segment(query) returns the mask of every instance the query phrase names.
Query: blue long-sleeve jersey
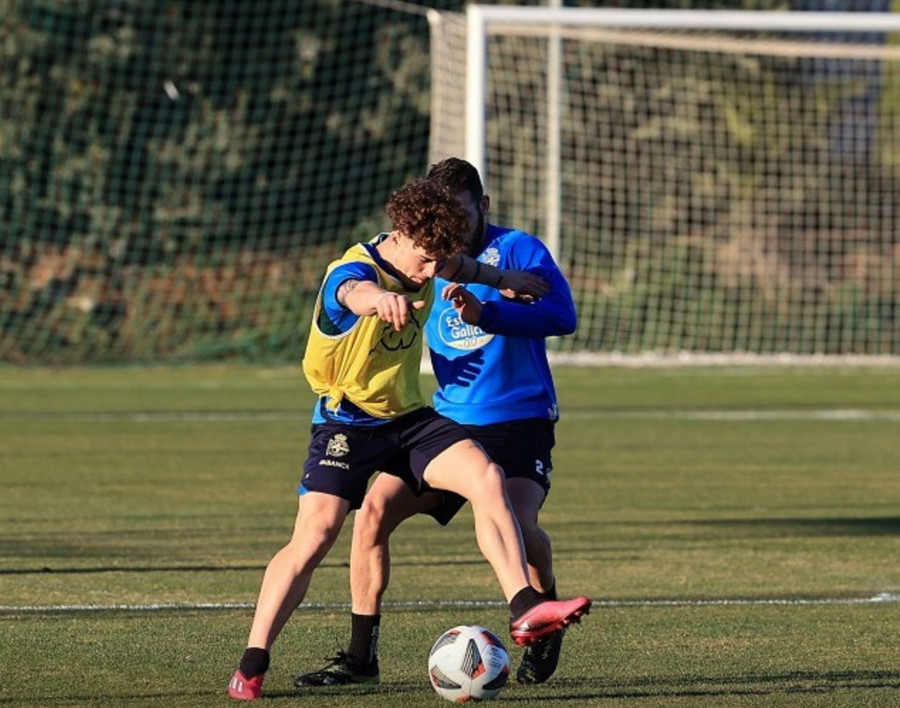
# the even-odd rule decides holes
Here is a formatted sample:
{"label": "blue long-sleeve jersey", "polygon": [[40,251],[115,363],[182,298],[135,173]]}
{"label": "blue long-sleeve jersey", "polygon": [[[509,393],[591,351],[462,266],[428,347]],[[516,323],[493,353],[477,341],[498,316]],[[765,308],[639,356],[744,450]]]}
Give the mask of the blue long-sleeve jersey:
{"label": "blue long-sleeve jersey", "polygon": [[[570,334],[576,330],[576,311],[569,286],[546,247],[533,235],[489,224],[478,260],[501,269],[526,270],[542,277],[550,283],[551,291],[534,303],[526,304],[510,301],[488,286],[469,284],[468,289],[485,304],[477,326],[462,323],[449,301],[437,300],[427,321],[426,330],[433,368],[439,387],[434,397],[434,408],[462,424],[484,425],[528,418],[559,419],[558,404],[546,352],[546,337]],[[447,282],[438,278],[435,292],[440,293]]]}

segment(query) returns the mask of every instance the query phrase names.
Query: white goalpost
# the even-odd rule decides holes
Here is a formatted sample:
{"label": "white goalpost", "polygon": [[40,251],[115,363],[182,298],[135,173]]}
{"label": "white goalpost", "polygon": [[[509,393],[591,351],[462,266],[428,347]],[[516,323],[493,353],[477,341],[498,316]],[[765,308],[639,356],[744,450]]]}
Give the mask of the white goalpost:
{"label": "white goalpost", "polygon": [[493,220],[528,230],[545,239],[571,281],[581,318],[577,335],[555,343],[557,354],[584,361],[723,360],[897,363],[900,356],[900,127],[900,43],[900,15],[869,13],[634,10],[469,5],[466,15],[432,12],[432,99],[431,160],[462,154],[479,168],[492,198]]}

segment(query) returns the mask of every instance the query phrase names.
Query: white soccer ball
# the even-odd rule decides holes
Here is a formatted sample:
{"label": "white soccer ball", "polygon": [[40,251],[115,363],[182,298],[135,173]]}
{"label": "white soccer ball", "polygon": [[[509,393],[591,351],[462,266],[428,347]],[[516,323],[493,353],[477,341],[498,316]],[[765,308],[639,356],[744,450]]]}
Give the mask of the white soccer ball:
{"label": "white soccer ball", "polygon": [[457,702],[494,698],[508,682],[509,672],[509,658],[505,648],[497,635],[481,626],[469,626],[461,625],[448,630],[440,636],[431,649],[428,662],[429,677],[432,685],[439,695],[450,701]]}

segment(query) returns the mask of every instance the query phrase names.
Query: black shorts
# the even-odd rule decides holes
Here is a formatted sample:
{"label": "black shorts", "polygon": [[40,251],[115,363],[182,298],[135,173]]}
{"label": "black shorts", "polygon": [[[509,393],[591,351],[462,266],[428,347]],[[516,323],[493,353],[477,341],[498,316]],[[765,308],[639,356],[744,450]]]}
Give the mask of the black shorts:
{"label": "black shorts", "polygon": [[461,426],[430,408],[422,408],[383,425],[373,426],[354,426],[337,423],[313,424],[307,459],[304,464],[304,473],[298,492],[313,491],[327,493],[348,500],[353,510],[359,508],[368,486],[368,480],[376,471],[385,471],[400,477],[418,494],[424,485],[422,478],[426,467],[436,456],[456,443],[471,438],[470,434]]}
{"label": "black shorts", "polygon": [[[506,478],[524,478],[533,480],[543,488],[546,497],[550,489],[552,465],[551,451],[555,444],[555,423],[545,419],[525,419],[483,426],[464,426],[470,436],[482,446],[494,462],[502,467]],[[446,525],[456,515],[466,502],[464,498],[454,493],[441,491],[441,502],[424,513],[434,517],[441,525]]]}

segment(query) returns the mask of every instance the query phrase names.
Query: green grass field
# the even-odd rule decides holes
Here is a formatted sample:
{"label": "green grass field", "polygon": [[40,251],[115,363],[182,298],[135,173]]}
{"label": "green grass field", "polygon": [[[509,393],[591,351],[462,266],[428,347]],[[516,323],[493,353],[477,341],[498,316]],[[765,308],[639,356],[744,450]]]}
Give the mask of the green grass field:
{"label": "green grass field", "polygon": [[[900,368],[792,368],[560,369],[557,374],[564,419],[558,428],[553,490],[544,510],[544,525],[554,540],[560,592],[591,595],[597,604],[589,617],[567,634],[560,670],[546,686],[505,688],[495,705],[552,706],[691,706],[896,706],[900,700],[900,562]],[[289,535],[295,511],[295,489],[306,447],[311,396],[297,369],[207,368],[0,371],[0,706],[225,706],[225,685],[244,647],[263,567]],[[443,630],[458,623],[482,623],[505,636],[506,615],[495,579],[476,549],[469,510],[444,530],[427,519],[412,519],[393,538],[394,573],[382,626],[382,684],[365,690],[295,692],[292,675],[317,667],[349,637],[348,528],[315,577],[308,598],[275,646],[264,706],[444,706],[427,682],[425,667],[429,646]],[[514,670],[521,652],[508,643]]]}

